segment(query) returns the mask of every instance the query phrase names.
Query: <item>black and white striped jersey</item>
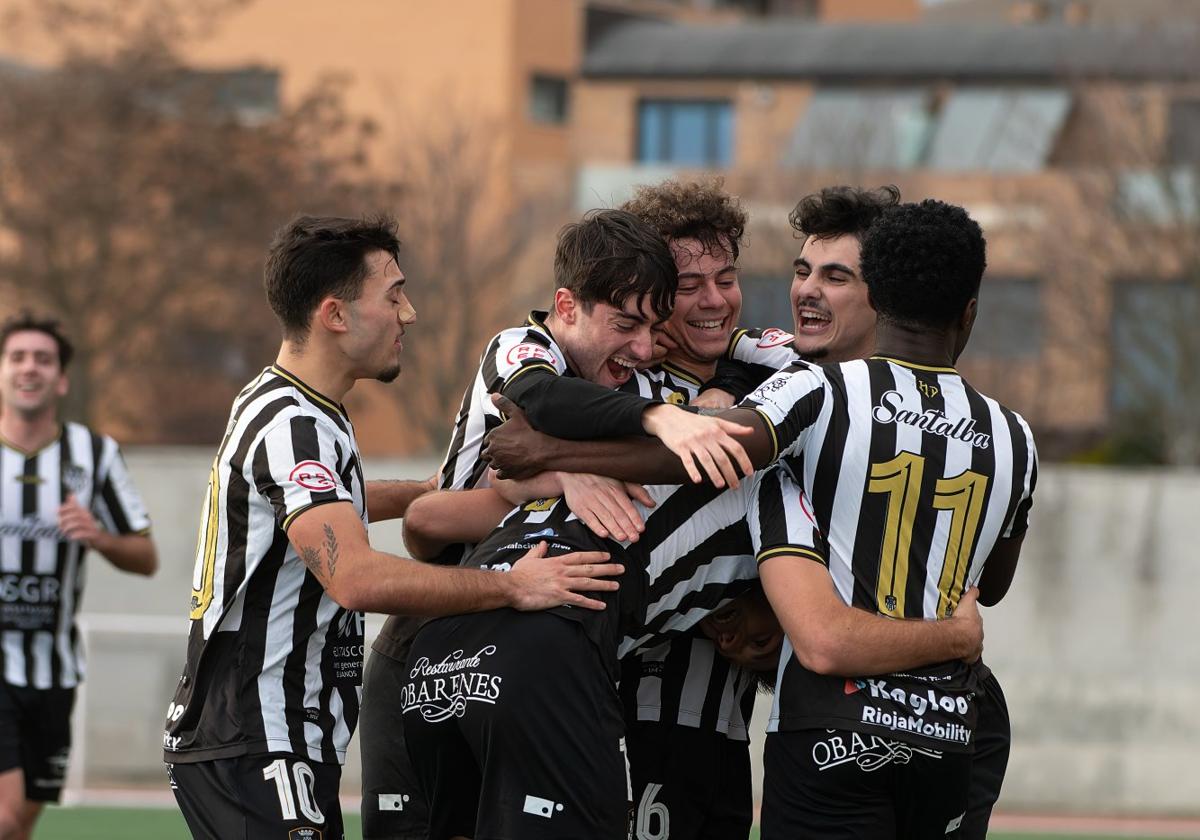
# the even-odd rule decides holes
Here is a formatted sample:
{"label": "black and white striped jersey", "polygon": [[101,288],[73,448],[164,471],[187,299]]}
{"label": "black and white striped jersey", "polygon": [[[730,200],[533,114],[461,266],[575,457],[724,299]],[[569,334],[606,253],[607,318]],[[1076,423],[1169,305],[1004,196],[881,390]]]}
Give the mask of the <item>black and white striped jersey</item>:
{"label": "black and white striped jersey", "polygon": [[0,663],[3,681],[10,685],[42,689],[75,687],[84,677],[84,654],[74,621],[83,590],[85,546],[67,539],[58,529],[58,509],[72,494],[81,506],[90,510],[104,530],[117,534],[147,533],[151,522],[132,482],[116,442],[77,423],[64,423],[59,438],[36,452],[25,452],[0,439]]}
{"label": "black and white striped jersey", "polygon": [[[782,463],[811,501],[813,516],[826,540],[829,571],[844,602],[890,617],[934,620],[949,617],[965,589],[976,584],[997,540],[1025,533],[1036,477],[1036,453],[1030,428],[1021,416],[974,390],[951,368],[926,366],[898,359],[877,357],[818,368],[800,362],[769,380],[742,403],[765,417]],[[839,719],[838,725],[948,749],[965,749],[970,736],[968,720],[941,721],[946,738],[929,739],[918,724],[905,730],[914,710],[901,702],[892,710],[868,704],[875,721]],[[834,725],[827,714],[812,711],[813,686],[806,682],[804,691],[779,690],[774,727],[789,728]],[[955,664],[943,673],[902,675],[893,680],[896,696],[924,696],[931,680],[948,691],[964,670]],[[792,656],[781,671],[781,689],[803,669]],[[884,689],[869,679],[859,690],[877,701]],[[830,698],[854,696],[841,679],[828,692]]]}
{"label": "black and white striped jersey", "polygon": [[[746,724],[752,713],[756,685],[752,675],[723,658],[712,641],[696,633],[675,635],[668,641],[645,650],[629,650],[621,660],[620,693],[627,721],[656,722],[715,732],[735,740],[748,740]],[[702,379],[675,365],[664,363],[644,371],[624,386],[627,391],[636,388],[642,396],[677,405],[691,403],[703,384]],[[623,650],[632,647],[637,640],[626,640]]]}
{"label": "black and white striped jersey", "polygon": [[211,471],[200,527],[190,608],[191,623],[186,666],[169,709],[164,736],[165,761],[188,762],[268,752],[291,753],[327,763],[342,762],[359,714],[365,622],[361,613],[344,609],[331,599],[288,542],[287,527],[295,517],[315,505],[349,501],[366,524],[365,488],[354,431],[343,407],[313,390],[287,371],[273,365],[240,392]]}
{"label": "black and white striped jersey", "polygon": [[536,370],[562,375],[568,373],[567,358],[544,324],[546,313],[534,311],[523,325],[501,331],[489,342],[482,355],[476,375],[465,391],[446,456],[439,471],[438,487],[443,490],[459,490],[486,487],[487,464],[481,460],[480,455],[486,435],[503,422],[502,414],[491,402],[490,395],[502,392],[508,384]]}
{"label": "black and white striped jersey", "polygon": [[657,505],[651,510],[641,509],[647,528],[637,543],[623,544],[597,538],[569,509],[562,498],[535,501],[515,509],[491,535],[478,545],[463,561],[466,566],[505,571],[539,541],[547,541],[551,555],[573,551],[605,550],[625,566],[618,591],[593,594],[609,606],[602,612],[563,606],[550,611],[582,624],[589,638],[598,646],[614,680],[618,679],[617,656],[642,647],[654,647],[678,635],[690,633],[704,616],[746,590],[757,576],[747,512],[756,487],[756,477],[750,477],[736,489],[718,490],[708,485],[657,485],[646,488]]}

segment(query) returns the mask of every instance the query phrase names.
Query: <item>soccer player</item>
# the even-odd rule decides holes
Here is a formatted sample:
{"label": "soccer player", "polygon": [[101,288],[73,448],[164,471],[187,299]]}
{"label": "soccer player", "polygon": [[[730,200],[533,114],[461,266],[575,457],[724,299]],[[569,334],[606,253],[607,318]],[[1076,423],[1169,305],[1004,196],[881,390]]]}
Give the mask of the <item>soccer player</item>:
{"label": "soccer player", "polygon": [[157,569],[157,557],[149,532],[150,522],[115,441],[80,424],[59,421],[59,403],[68,391],[67,369],[74,350],[56,322],[24,313],[6,321],[0,329],[0,572],[5,596],[0,601],[0,839],[28,839],[45,803],[59,801],[70,749],[70,717],[77,686],[84,677],[83,651],[74,620],[82,592],[86,551],[95,550],[119,570],[149,576]]}
{"label": "soccer player", "polygon": [[[764,546],[760,557],[764,586],[789,636],[768,743],[763,838],[814,832],[830,837],[940,836],[959,829],[967,808],[971,745],[980,672],[956,664],[852,682],[823,678],[826,653],[810,644],[822,630],[828,597],[896,618],[940,619],[949,614],[969,584],[980,583],[982,604],[995,603],[1008,589],[1024,535],[1036,476],[1036,458],[1029,427],[1018,415],[970,388],[952,368],[974,325],[978,290],[986,260],[982,232],[960,207],[929,201],[889,209],[865,234],[862,250],[863,277],[878,315],[876,356],[819,370],[800,362],[766,382],[726,417],[756,424],[755,433],[743,439],[756,465],[779,459],[812,503],[815,520],[828,542],[828,573],[810,562],[814,555],[784,542]],[[529,469],[602,469],[626,480],[678,479],[686,471],[659,447],[631,442],[568,447],[538,442],[542,457]],[[512,448],[501,434],[488,445],[493,459],[508,467]],[[824,762],[845,747],[855,761]]]}
{"label": "soccer player", "polygon": [[[647,397],[661,395],[662,384],[638,375],[634,369],[652,358],[652,328],[670,314],[677,283],[675,263],[661,235],[634,215],[618,210],[592,212],[560,232],[554,263],[556,289],[550,311],[533,311],[522,325],[502,331],[485,346],[478,371],[464,395],[447,454],[439,473],[441,490],[471,489],[487,485],[486,465],[478,458],[485,436],[503,420],[490,395],[505,394],[546,427],[571,438],[641,433]],[[406,762],[403,729],[395,724],[407,675],[408,648],[419,621],[395,615],[387,620],[374,645],[367,666],[362,725],[364,837],[371,838],[423,838],[426,834],[425,805]],[[587,476],[566,476],[566,493],[575,511],[598,529],[602,519],[619,538],[635,536],[640,526],[621,483]],[[693,439],[694,430],[708,428],[706,418],[692,418],[669,434],[670,446],[690,457],[694,453],[711,459],[704,442]],[[454,564],[463,556],[464,545],[448,545],[432,562]],[[633,393],[613,390],[628,385]]]}
{"label": "soccer player", "polygon": [[597,552],[547,557],[541,544],[520,556],[509,575],[429,565],[371,550],[366,534],[368,514],[400,515],[420,486],[366,484],[352,427],[341,400],[359,378],[393,381],[399,374],[403,334],[415,319],[398,265],[399,243],[392,221],[301,217],[280,230],[271,246],[265,272],[266,294],[284,332],[277,360],[238,394],[209,478],[193,580],[187,662],[167,714],[163,752],[176,797],[194,836],[225,840],[344,836],[337,789],[345,749],[357,722],[361,679],[364,610],[430,616],[506,607],[525,610],[568,604],[585,610],[605,606],[582,593],[612,589],[616,582],[600,579],[622,571]]}
{"label": "soccer player", "polygon": [[[794,340],[775,330],[766,336],[754,331],[739,331],[734,337],[729,355],[741,364],[724,366],[714,382],[741,397],[798,357],[826,364],[868,357],[875,344],[875,315],[861,271],[861,240],[885,209],[899,203],[899,192],[892,186],[869,191],[850,187],[829,187],[801,199],[790,216],[790,223],[805,239],[797,260],[791,291],[795,328]],[[1008,759],[1011,737],[1007,705],[996,677],[987,669],[977,698],[978,722],[975,730],[968,812],[961,829],[962,840],[985,840],[991,811],[999,795]],[[715,389],[703,392],[711,399]]]}
{"label": "soccer player", "polygon": [[[604,547],[624,564],[620,589],[605,596],[607,611],[586,613],[567,607],[532,616],[504,609],[427,623],[415,639],[401,700],[408,747],[430,803],[432,840],[460,837],[625,837],[629,789],[621,752],[622,719],[614,685],[619,652],[632,646],[655,646],[660,639],[688,631],[755,576],[754,546],[783,530],[793,543],[817,546],[820,538],[811,520],[779,517],[774,509],[784,487],[773,469],[723,491],[708,485],[656,486],[647,488],[656,506],[640,508],[647,528],[635,544],[599,539],[572,514],[562,499],[540,499],[516,508],[490,536],[486,527],[499,497],[495,489],[429,494],[415,502],[406,519],[406,540],[417,555],[437,551],[446,540],[481,540],[464,563],[502,573],[531,540],[549,539],[552,552]],[[872,673],[933,662],[949,656],[974,656],[982,639],[978,613],[968,606],[950,625],[892,622],[838,603],[828,617],[879,643],[846,648],[829,665],[852,673]],[[776,622],[768,641],[737,650],[736,664],[759,670],[775,670],[782,635]],[[670,836],[673,824],[667,810],[653,807],[638,814],[636,836]],[[720,633],[721,612],[703,629]],[[792,488],[786,500],[799,508],[799,490]]]}
{"label": "soccer player", "polygon": [[[626,742],[637,824],[654,835],[677,839],[747,837],[753,821],[753,794],[747,723],[751,716],[758,678],[719,654],[713,641],[701,634],[678,634],[665,644],[622,658],[619,689],[626,722]],[[737,264],[748,217],[738,201],[723,189],[719,179],[699,182],[668,181],[640,188],[622,208],[641,218],[667,240],[680,278],[673,311],[661,328],[668,348],[665,361],[645,373],[659,384],[667,401],[680,404],[694,401],[699,391],[713,376],[740,318],[742,301]],[[779,638],[777,621],[774,632],[752,634],[767,647]]]}

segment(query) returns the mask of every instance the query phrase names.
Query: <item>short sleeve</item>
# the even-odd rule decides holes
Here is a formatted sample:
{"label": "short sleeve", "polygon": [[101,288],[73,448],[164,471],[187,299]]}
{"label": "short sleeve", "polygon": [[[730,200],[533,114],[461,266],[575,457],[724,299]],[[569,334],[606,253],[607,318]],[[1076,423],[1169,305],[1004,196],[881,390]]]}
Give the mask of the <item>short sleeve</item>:
{"label": "short sleeve", "polygon": [[733,361],[769,368],[777,371],[785,368],[797,360],[797,356],[793,347],[794,335],[777,328],[739,330],[732,338],[727,353],[727,358]]}
{"label": "short sleeve", "polygon": [[339,471],[339,453],[350,452],[349,442],[339,442],[337,434],[329,425],[307,415],[297,415],[273,425],[263,436],[256,447],[251,462],[253,483],[257,490],[272,506],[276,522],[281,529],[286,529],[297,515],[310,508],[324,503],[354,500]]}
{"label": "short sleeve", "polygon": [[830,392],[828,383],[818,370],[802,362],[797,362],[767,380],[739,403],[738,407],[755,411],[765,420],[772,435],[773,450],[772,461],[784,456],[798,453],[805,445],[810,430],[818,418]]}
{"label": "short sleeve", "polygon": [[567,371],[566,361],[560,350],[542,334],[527,328],[504,330],[495,338],[485,353],[482,366],[485,385],[489,393],[501,393],[513,382],[537,369],[555,376],[561,375]]}
{"label": "short sleeve", "polygon": [[828,567],[828,547],[814,517],[812,507],[801,488],[783,468],[773,467],[764,474],[749,505],[747,518],[756,559],[759,564],[777,555],[805,556]]}
{"label": "short sleeve", "polygon": [[145,505],[132,481],[128,468],[116,442],[110,438],[104,438],[101,480],[93,502],[93,512],[109,532],[122,535],[133,534],[148,534],[151,523]]}
{"label": "short sleeve", "polygon": [[1018,500],[1012,515],[1002,531],[1002,537],[1007,538],[1022,536],[1028,529],[1030,511],[1032,507],[1032,498],[1037,479],[1038,463],[1036,449],[1034,445],[1032,435],[1027,433],[1027,443],[1029,455],[1025,474],[1023,478],[1022,489],[1022,494]]}

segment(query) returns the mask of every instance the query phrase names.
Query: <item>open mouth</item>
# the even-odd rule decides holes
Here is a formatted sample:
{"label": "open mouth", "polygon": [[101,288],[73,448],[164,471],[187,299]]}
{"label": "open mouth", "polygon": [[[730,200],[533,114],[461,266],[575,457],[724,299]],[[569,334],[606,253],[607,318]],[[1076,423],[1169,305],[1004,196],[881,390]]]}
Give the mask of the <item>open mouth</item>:
{"label": "open mouth", "polygon": [[694,320],[689,320],[685,322],[689,328],[705,334],[714,336],[719,335],[725,330],[727,318],[722,318],[718,319]]}
{"label": "open mouth", "polygon": [[831,316],[821,311],[809,308],[802,308],[797,311],[796,323],[800,333],[819,333],[829,328],[832,321]]}
{"label": "open mouth", "polygon": [[632,374],[636,363],[623,357],[613,355],[606,362],[606,367],[609,374],[612,379],[619,384],[621,384],[628,380]]}

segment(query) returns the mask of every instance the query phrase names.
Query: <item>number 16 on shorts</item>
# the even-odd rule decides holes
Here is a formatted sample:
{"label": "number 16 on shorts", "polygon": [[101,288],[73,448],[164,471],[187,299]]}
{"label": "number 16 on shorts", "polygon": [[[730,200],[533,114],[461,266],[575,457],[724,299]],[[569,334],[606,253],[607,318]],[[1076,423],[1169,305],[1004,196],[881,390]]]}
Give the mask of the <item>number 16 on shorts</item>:
{"label": "number 16 on shorts", "polygon": [[666,840],[670,835],[670,822],[668,808],[664,803],[654,801],[662,786],[658,783],[647,783],[638,806],[635,833],[636,840]]}

